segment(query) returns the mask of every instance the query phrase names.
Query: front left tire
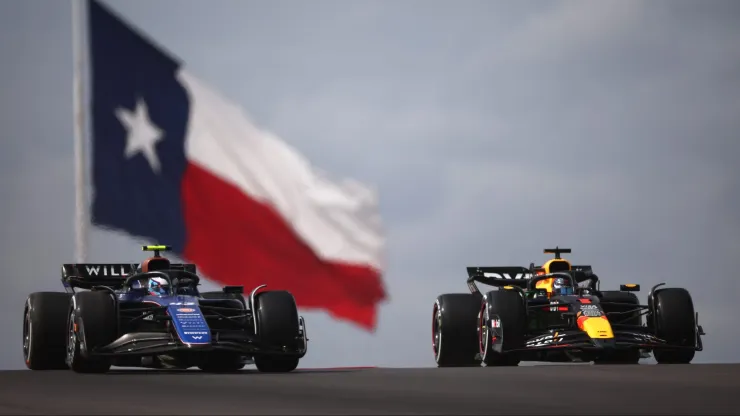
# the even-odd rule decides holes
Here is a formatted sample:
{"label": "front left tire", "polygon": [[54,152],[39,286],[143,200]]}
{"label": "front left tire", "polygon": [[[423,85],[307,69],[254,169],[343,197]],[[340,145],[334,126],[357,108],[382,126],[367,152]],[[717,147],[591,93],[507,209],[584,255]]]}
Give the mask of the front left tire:
{"label": "front left tire", "polygon": [[[495,290],[487,293],[481,306],[478,323],[478,342],[481,359],[488,366],[516,366],[520,363],[520,359],[516,352],[507,352],[509,351],[523,348],[525,339],[526,323],[526,310],[524,301],[519,292],[512,290]],[[502,353],[493,350],[492,331],[491,323],[493,318],[497,318],[500,325],[500,335],[502,339]]]}
{"label": "front left tire", "polygon": [[115,340],[117,329],[117,320],[114,300],[109,292],[95,291],[75,293],[74,302],[68,314],[66,361],[69,368],[78,373],[105,373],[111,368],[111,360],[105,357],[97,357],[92,354],[93,349],[107,345]]}

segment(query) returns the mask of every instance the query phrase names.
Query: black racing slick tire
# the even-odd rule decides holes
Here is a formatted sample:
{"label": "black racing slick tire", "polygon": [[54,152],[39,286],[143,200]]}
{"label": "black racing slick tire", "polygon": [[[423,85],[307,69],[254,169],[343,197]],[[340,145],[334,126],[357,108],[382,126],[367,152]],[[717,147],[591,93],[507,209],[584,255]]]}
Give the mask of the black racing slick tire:
{"label": "black racing slick tire", "polygon": [[476,318],[481,302],[481,297],[471,294],[444,294],[437,298],[433,309],[432,332],[432,343],[435,361],[438,367],[460,367],[481,366],[476,357],[477,351]]}
{"label": "black racing slick tire", "polygon": [[[604,312],[608,315],[613,312],[620,313],[627,312],[634,309],[633,313],[617,315],[609,318],[611,324],[623,324],[639,326],[642,324],[641,317],[641,312],[638,308],[640,304],[639,300],[635,294],[631,292],[615,291],[602,291],[600,299]],[[640,349],[636,349],[617,350],[594,360],[594,364],[600,365],[615,364],[638,364],[641,357]],[[610,305],[609,303],[616,303]]]}
{"label": "black racing slick tire", "polygon": [[[520,361],[519,357],[516,353],[507,351],[524,348],[526,325],[526,310],[524,300],[518,291],[512,290],[497,290],[488,292],[485,296],[478,315],[477,330],[479,351],[482,362],[487,366],[517,366]],[[492,337],[495,333],[491,325],[495,319],[501,327],[496,329],[502,338],[502,349],[500,353],[493,350],[493,341]]]}
{"label": "black racing slick tire", "polygon": [[[300,328],[297,304],[292,294],[287,291],[269,291],[258,294],[255,298],[254,312],[257,323],[257,335],[261,341],[270,346],[283,347],[289,350],[297,350],[300,345]],[[259,354],[254,356],[255,365],[259,371],[274,373],[290,372],[296,369],[299,363],[300,357],[293,355],[281,355]]]}
{"label": "black racing slick tire", "polygon": [[106,345],[114,341],[117,333],[117,319],[114,300],[109,292],[101,291],[91,291],[74,294],[73,304],[69,311],[66,361],[69,368],[78,373],[105,373],[111,368],[111,360],[105,357],[95,357],[91,352],[95,349]]}
{"label": "black racing slick tire", "polygon": [[[657,336],[672,345],[687,347],[694,347],[696,343],[697,332],[696,317],[692,298],[687,290],[682,288],[667,288],[657,291],[654,295],[653,325]],[[694,359],[695,349],[654,349],[653,354],[658,364],[688,364]]]}
{"label": "black racing slick tire", "polygon": [[65,360],[66,353],[67,313],[69,309],[71,294],[56,292],[37,292],[31,294],[27,299],[24,310],[23,333],[23,349],[24,361],[27,368],[33,370],[57,370],[68,369]]}

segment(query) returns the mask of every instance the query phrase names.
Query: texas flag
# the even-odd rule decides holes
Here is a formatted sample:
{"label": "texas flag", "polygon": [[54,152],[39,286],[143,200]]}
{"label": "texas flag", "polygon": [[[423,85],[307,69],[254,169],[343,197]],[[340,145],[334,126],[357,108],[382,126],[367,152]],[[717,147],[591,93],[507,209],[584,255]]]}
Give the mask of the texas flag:
{"label": "texas flag", "polygon": [[92,223],[102,228],[117,230],[155,243],[171,245],[178,255],[197,264],[200,271],[211,280],[224,285],[244,285],[246,290],[266,283],[270,289],[291,290],[301,308],[323,309],[335,317],[371,330],[375,328],[377,305],[387,297],[381,275],[382,234],[375,193],[358,182],[329,180],[290,146],[273,135],[255,126],[240,108],[188,72],[183,63],[160,49],[98,1],[88,0],[88,13],[92,94],[92,166],[93,178]]}

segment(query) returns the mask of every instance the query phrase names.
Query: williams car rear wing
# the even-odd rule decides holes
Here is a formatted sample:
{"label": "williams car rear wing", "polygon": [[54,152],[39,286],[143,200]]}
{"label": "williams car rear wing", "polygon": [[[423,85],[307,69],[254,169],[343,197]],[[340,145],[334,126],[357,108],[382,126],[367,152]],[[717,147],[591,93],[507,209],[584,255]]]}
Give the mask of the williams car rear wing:
{"label": "williams car rear wing", "polygon": [[[65,289],[74,291],[74,288],[86,289],[90,289],[95,286],[106,286],[116,289],[122,288],[127,276],[136,271],[138,264],[134,263],[85,263],[83,264],[63,264],[61,272],[61,279]],[[168,268],[172,270],[183,270],[196,274],[196,265],[185,263],[173,263]]]}

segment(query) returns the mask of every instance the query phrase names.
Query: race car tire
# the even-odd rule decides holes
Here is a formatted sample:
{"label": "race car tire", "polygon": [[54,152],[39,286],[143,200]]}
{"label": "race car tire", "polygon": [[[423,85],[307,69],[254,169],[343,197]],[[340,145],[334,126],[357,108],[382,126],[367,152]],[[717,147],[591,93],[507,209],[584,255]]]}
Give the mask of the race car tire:
{"label": "race car tire", "polygon": [[73,304],[70,309],[68,323],[67,351],[66,361],[69,368],[78,373],[105,373],[111,368],[111,360],[104,357],[94,357],[89,354],[93,349],[109,344],[115,340],[117,328],[117,320],[114,300],[109,292],[99,291],[91,291],[74,294]]}
{"label": "race car tire", "polygon": [[241,355],[232,353],[215,353],[213,354],[209,354],[202,363],[198,366],[202,371],[214,373],[225,373],[240,371],[245,365],[242,359]]}
{"label": "race car tire", "polygon": [[23,349],[24,361],[27,368],[33,370],[57,370],[68,369],[65,360],[66,355],[67,313],[69,309],[71,294],[59,292],[37,292],[31,294],[27,299],[24,310],[23,335]]}
{"label": "race car tire", "polygon": [[[495,290],[487,293],[482,303],[478,317],[477,328],[479,350],[482,362],[487,366],[517,366],[520,362],[519,356],[515,353],[507,353],[507,351],[523,348],[525,339],[526,325],[526,307],[522,297],[518,291],[510,290]],[[491,334],[491,322],[495,316],[499,319],[501,336],[503,341],[501,354],[492,349]]]}
{"label": "race car tire", "polygon": [[[696,344],[696,320],[693,301],[688,291],[682,288],[668,288],[657,291],[654,295],[652,316],[655,335],[673,345],[692,347]],[[683,349],[671,350],[655,349],[652,353],[658,364],[689,364],[693,359],[696,352],[692,349]]]}
{"label": "race car tire", "polygon": [[[636,309],[640,304],[639,300],[635,294],[631,292],[615,291],[601,291],[601,297],[602,307],[607,315],[612,312],[625,312],[631,309]],[[641,357],[641,353],[639,349],[626,349],[614,351],[594,360],[594,364],[599,365],[632,364],[638,364]],[[630,325],[642,325],[640,310],[636,310],[634,313],[619,315],[619,318],[610,319],[610,321]],[[635,305],[635,307],[624,305],[610,305],[605,302],[611,302]]]}
{"label": "race car tire", "polygon": [[[282,347],[292,350],[298,348],[300,331],[297,305],[292,294],[287,291],[270,291],[259,293],[255,298],[254,312],[258,330],[257,334],[260,340],[268,345]],[[289,372],[297,369],[300,357],[292,355],[283,355],[255,354],[254,359],[257,369],[262,372]]]}
{"label": "race car tire", "polygon": [[432,344],[435,361],[438,367],[463,367],[480,366],[480,361],[476,359],[477,349],[476,320],[480,305],[480,297],[472,294],[442,294],[436,300],[433,308],[432,331]]}

